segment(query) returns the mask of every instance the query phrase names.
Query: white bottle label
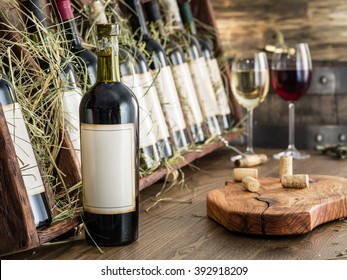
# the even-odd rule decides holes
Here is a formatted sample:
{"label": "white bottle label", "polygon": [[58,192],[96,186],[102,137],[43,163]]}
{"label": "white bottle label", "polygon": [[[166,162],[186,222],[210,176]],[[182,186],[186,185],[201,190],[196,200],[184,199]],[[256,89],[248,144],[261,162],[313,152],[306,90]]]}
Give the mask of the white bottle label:
{"label": "white bottle label", "polygon": [[222,115],[227,115],[231,113],[228,100],[226,93],[221,76],[221,75],[217,60],[215,58],[211,59],[208,59],[207,62],[213,87],[215,90],[215,92],[218,104],[219,114]]}
{"label": "white bottle label", "polygon": [[169,66],[166,66],[152,72],[153,77],[159,98],[161,102],[162,107],[165,113],[167,120],[172,131],[177,131],[185,129],[186,127],[183,114],[181,105],[180,103],[171,69]]}
{"label": "white bottle label", "polygon": [[3,108],[5,117],[12,140],[14,144],[15,151],[16,153],[26,189],[27,189],[28,195],[32,196],[41,193],[45,191],[42,179],[34,152],[25,123],[23,117],[20,106],[17,102],[13,104],[5,105]]}
{"label": "white bottle label", "polygon": [[119,214],[134,211],[136,207],[135,172],[135,152],[134,137],[135,129],[134,124],[121,124],[103,125],[87,124],[81,123],[81,146],[82,168],[83,202],[84,210],[96,214]]}
{"label": "white bottle label", "polygon": [[176,86],[181,102],[182,107],[187,117],[189,124],[199,124],[203,123],[203,116],[200,107],[198,98],[195,90],[194,85],[189,68],[187,62],[182,64],[176,65],[172,67],[172,72],[175,80]]}
{"label": "white bottle label", "polygon": [[122,76],[122,82],[133,91],[139,103],[140,108],[139,112],[140,126],[139,124],[140,132],[140,146],[141,148],[153,145],[155,145],[157,141],[152,119],[150,113],[146,100],[143,88],[141,86],[138,74],[133,74],[135,75]]}
{"label": "white bottle label", "polygon": [[146,101],[148,108],[149,113],[153,123],[153,129],[155,134],[158,140],[170,138],[168,129],[162,109],[160,103],[158,95],[153,78],[150,72],[146,72],[139,75],[141,85],[144,91]]}
{"label": "white bottle label", "polygon": [[81,90],[78,88],[68,91],[64,91],[63,100],[63,104],[64,118],[65,124],[74,148],[76,151],[78,157],[80,160],[80,142],[79,119],[79,107],[81,99]]}
{"label": "white bottle label", "polygon": [[214,91],[209,75],[205,58],[201,57],[197,59],[189,61],[189,65],[193,80],[199,99],[202,110],[206,117],[216,116],[218,113],[218,104],[215,96]]}

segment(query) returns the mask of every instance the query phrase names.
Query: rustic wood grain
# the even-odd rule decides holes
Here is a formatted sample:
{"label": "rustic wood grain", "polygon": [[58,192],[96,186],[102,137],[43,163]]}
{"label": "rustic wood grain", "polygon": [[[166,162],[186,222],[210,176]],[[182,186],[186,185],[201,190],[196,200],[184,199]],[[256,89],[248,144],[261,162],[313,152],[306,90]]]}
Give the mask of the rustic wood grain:
{"label": "rustic wood grain", "polygon": [[347,35],[345,31],[347,27],[347,23],[345,17],[347,10],[347,5],[345,1],[337,0],[328,1],[318,0],[285,0],[281,1],[265,0],[255,1],[247,0],[241,1],[231,0],[215,0],[210,2],[212,3],[215,13],[221,41],[226,50],[230,55],[245,50],[254,49],[261,45],[274,43],[271,37],[265,36],[268,30],[274,28],[281,30],[287,42],[291,43],[302,41],[309,43],[313,59],[326,60],[335,60],[346,61],[347,57],[345,50],[345,43],[347,39]]}
{"label": "rustic wood grain", "polygon": [[12,141],[3,112],[2,106],[0,104],[0,180],[0,245],[0,255],[10,252],[17,252],[38,246],[39,242],[32,212],[27,193]]}
{"label": "rustic wood grain", "polygon": [[[145,212],[157,200],[156,196],[162,187],[162,183],[158,183],[141,191],[140,218],[140,233],[138,241],[128,246],[106,248],[102,248],[103,253],[96,248],[87,244],[83,235],[69,239],[63,244],[59,243],[46,245],[18,254],[6,256],[6,259],[105,259],[183,259],[202,259],[206,260],[213,259],[220,260],[231,259],[265,259],[270,260],[277,259],[293,259],[297,260],[306,259],[330,259],[337,258],[338,253],[347,249],[346,244],[347,220],[338,220],[319,226],[307,234],[291,236],[268,236],[248,235],[233,233],[206,216],[206,196],[209,191],[219,188],[232,179],[232,166],[230,158],[234,153],[226,149],[220,149],[198,160],[194,164],[198,169],[188,167],[184,168],[186,188],[176,185],[169,191],[165,193],[165,197],[170,198],[192,200],[186,203],[163,201]],[[294,173],[303,172],[313,174],[319,173],[335,176],[342,176],[347,173],[346,161],[337,160],[328,156],[323,156],[317,153],[312,153],[312,158],[307,161],[294,161]],[[258,150],[259,153],[266,153],[269,157],[269,162],[258,167],[260,177],[275,177],[278,173],[278,162],[270,157],[278,150]]]}
{"label": "rustic wood grain", "polygon": [[245,190],[241,183],[234,182],[230,182],[223,188],[209,192],[207,196],[207,210],[208,216],[215,220],[230,230],[242,233],[270,235],[290,235],[307,233],[320,224],[324,223],[347,216],[347,179],[333,176],[313,175],[310,178],[311,182],[309,187],[305,189],[284,189],[281,184],[278,178],[258,178],[261,185],[260,190],[256,193],[251,193]]}

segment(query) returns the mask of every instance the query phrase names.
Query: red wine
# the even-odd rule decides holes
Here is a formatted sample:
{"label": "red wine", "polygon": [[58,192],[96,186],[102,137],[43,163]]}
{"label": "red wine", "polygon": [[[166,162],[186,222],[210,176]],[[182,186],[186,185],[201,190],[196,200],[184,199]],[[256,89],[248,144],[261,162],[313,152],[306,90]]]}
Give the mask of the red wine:
{"label": "red wine", "polygon": [[65,30],[65,34],[67,41],[67,47],[77,58],[81,60],[74,63],[78,74],[80,83],[84,82],[83,76],[84,78],[85,66],[87,69],[87,75],[90,86],[94,84],[96,80],[97,70],[97,58],[95,54],[91,51],[83,47],[82,44],[81,39],[78,33],[76,22],[75,22],[70,0],[55,0],[57,9]]}
{"label": "red wine", "polygon": [[95,243],[100,246],[111,246],[128,244],[135,241],[138,237],[139,195],[139,107],[135,96],[131,90],[122,83],[120,77],[118,47],[118,26],[113,24],[97,24],[98,46],[98,71],[96,84],[83,96],[80,106],[80,118],[82,169],[84,221],[86,228],[86,239],[91,244]]}
{"label": "red wine", "polygon": [[306,94],[309,88],[311,79],[311,74],[312,76],[311,70],[293,70],[295,69],[278,70],[276,69],[271,71],[272,82],[274,89],[280,97],[281,96],[284,100],[291,101],[295,101],[302,97],[305,93]]}
{"label": "red wine", "polygon": [[8,127],[14,146],[23,177],[24,185],[27,190],[30,204],[33,214],[35,226],[38,228],[49,225],[51,222],[51,214],[44,191],[45,191],[42,179],[30,140],[21,111],[20,105],[16,103],[11,82],[6,77],[0,73],[0,102],[3,109]]}

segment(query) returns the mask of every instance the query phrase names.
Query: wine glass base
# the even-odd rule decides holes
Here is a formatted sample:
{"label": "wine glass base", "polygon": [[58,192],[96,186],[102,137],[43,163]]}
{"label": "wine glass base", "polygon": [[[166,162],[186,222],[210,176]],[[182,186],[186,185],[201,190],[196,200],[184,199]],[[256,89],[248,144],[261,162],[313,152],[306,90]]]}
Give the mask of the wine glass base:
{"label": "wine glass base", "polygon": [[296,149],[288,149],[286,150],[281,152],[273,155],[273,158],[280,160],[281,156],[292,156],[293,159],[297,159],[299,160],[306,159],[310,158],[310,155],[304,152],[300,152]]}

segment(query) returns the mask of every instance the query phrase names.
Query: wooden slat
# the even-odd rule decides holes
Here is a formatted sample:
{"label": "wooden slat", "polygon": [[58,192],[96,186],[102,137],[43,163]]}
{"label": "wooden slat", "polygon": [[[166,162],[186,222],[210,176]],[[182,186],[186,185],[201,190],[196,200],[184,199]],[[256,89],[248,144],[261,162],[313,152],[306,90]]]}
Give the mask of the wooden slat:
{"label": "wooden slat", "polygon": [[[180,163],[170,166],[170,170],[174,170],[179,169],[191,163],[195,160],[200,158],[224,146],[223,142],[217,141],[218,142],[211,143],[203,146],[196,151],[187,153],[183,155],[184,159]],[[152,185],[167,175],[170,171],[165,167],[160,167],[155,171],[151,174],[145,177],[140,179],[140,190],[141,190]],[[241,132],[235,132],[222,136],[226,141],[230,142],[240,137]]]}
{"label": "wooden slat", "polygon": [[63,220],[63,221],[55,223],[49,227],[38,232],[39,240],[40,240],[40,244],[43,244],[52,240],[66,233],[75,228],[80,224],[81,224],[81,221],[79,217],[75,217],[75,218]]}
{"label": "wooden slat", "polygon": [[0,104],[0,190],[0,248],[0,255],[10,252],[16,252],[32,248],[38,246],[39,242],[33,216],[30,205],[28,196],[14,148],[13,144],[3,112],[2,106]]}

